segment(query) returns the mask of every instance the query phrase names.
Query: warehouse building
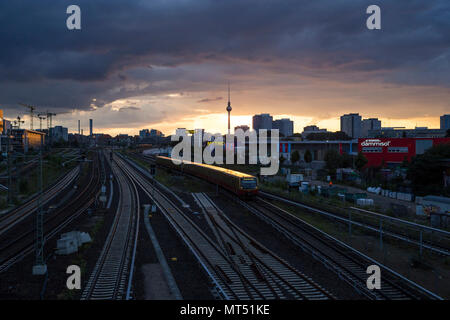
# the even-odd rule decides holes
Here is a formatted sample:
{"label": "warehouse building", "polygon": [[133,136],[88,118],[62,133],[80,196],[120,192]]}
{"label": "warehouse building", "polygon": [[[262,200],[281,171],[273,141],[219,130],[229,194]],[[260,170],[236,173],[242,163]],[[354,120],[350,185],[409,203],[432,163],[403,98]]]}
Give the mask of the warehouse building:
{"label": "warehouse building", "polygon": [[45,144],[45,133],[37,131],[25,129],[12,129],[11,132],[11,143],[14,150],[18,152],[27,152],[33,149],[35,150],[41,148],[41,138],[42,140],[42,144]]}
{"label": "warehouse building", "polygon": [[368,139],[362,138],[358,140],[358,151],[362,153],[368,160],[367,166],[381,166],[383,163],[387,166],[396,166],[405,160],[410,161],[413,156],[423,154],[428,149],[435,145],[446,143],[450,143],[450,138],[390,138]]}
{"label": "warehouse building", "polygon": [[345,153],[353,155],[356,155],[358,150],[358,142],[357,138],[352,140],[340,140],[316,141],[312,140],[298,141],[280,141],[280,147],[279,151],[282,156],[286,159],[290,159],[290,155],[294,150],[298,151],[300,156],[300,160],[304,160],[304,155],[308,149],[311,153],[313,161],[325,161],[325,156],[328,150],[334,150],[341,154]]}

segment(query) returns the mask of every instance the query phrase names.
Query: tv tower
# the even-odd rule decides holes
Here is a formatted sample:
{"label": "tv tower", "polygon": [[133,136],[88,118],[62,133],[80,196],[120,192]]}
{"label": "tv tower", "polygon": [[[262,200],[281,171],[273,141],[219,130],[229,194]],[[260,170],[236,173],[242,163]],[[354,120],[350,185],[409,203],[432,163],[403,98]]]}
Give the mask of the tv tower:
{"label": "tv tower", "polygon": [[228,81],[228,104],[226,109],[228,113],[228,134],[230,134],[230,113],[232,109],[230,99],[230,84]]}

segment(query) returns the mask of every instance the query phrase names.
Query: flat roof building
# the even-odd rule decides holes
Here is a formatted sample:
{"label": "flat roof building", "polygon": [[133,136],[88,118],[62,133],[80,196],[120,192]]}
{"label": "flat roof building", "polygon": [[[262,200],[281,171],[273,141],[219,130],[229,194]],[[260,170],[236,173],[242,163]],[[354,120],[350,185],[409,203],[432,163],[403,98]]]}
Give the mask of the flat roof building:
{"label": "flat roof building", "polygon": [[289,137],[293,135],[293,121],[287,118],[283,118],[285,119],[274,120],[272,123],[272,129],[278,129],[280,134],[281,135],[282,135],[285,137]]}
{"label": "flat roof building", "polygon": [[312,133],[323,133],[328,132],[327,129],[320,129],[318,126],[314,125],[310,125],[303,128],[303,130],[302,134],[301,134],[303,139],[307,139],[308,135]]}
{"label": "flat roof building", "polygon": [[271,130],[272,128],[273,117],[269,114],[260,114],[258,115],[254,115],[252,120],[252,124],[253,130],[258,131],[262,129]]}
{"label": "flat roof building", "polygon": [[68,128],[60,126],[56,126],[54,127],[49,129],[50,131],[50,135],[52,139],[53,142],[58,142],[62,140],[63,141],[68,142]]}
{"label": "flat roof building", "polygon": [[426,127],[417,127],[413,129],[393,128],[383,128],[376,130],[369,130],[367,138],[440,138],[445,137],[446,133],[446,129],[429,129]]}
{"label": "flat roof building", "polygon": [[37,131],[25,129],[12,129],[11,132],[12,139],[11,143],[15,151],[27,153],[31,149],[39,149],[41,146],[41,138],[42,140],[42,144],[45,144],[45,133]]}
{"label": "flat roof building", "polygon": [[367,166],[371,167],[376,166],[380,166],[384,164],[387,166],[397,166],[404,161],[411,161],[412,157],[423,153],[434,145],[443,144],[450,144],[450,138],[382,138],[372,139],[360,138],[358,141],[358,151],[362,153],[368,160]]}
{"label": "flat roof building", "polygon": [[445,131],[450,129],[450,114],[445,114],[440,117],[440,129]]}
{"label": "flat roof building", "polygon": [[371,130],[380,130],[381,128],[381,122],[379,119],[375,118],[368,118],[370,119],[366,119],[362,120],[361,127],[361,137],[368,137],[370,129]]}
{"label": "flat roof building", "polygon": [[280,154],[286,159],[290,159],[290,156],[293,151],[297,150],[300,156],[300,160],[304,160],[304,155],[308,149],[311,153],[313,161],[325,161],[325,156],[328,150],[334,150],[341,154],[345,153],[353,155],[356,155],[358,150],[358,139],[353,140],[339,140],[319,141],[315,140],[299,141],[290,141],[280,140],[279,144],[280,148],[279,150]]}
{"label": "flat roof building", "polygon": [[340,117],[340,125],[341,131],[345,133],[350,137],[355,139],[361,137],[361,129],[362,117],[357,113],[351,113],[349,114],[344,114],[344,115]]}

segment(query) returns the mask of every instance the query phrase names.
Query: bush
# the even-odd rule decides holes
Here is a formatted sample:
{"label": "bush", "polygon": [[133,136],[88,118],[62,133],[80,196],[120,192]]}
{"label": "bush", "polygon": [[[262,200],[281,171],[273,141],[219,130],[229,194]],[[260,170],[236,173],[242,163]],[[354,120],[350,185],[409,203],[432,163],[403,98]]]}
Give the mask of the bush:
{"label": "bush", "polygon": [[443,173],[446,169],[446,167],[444,159],[450,159],[450,144],[441,144],[428,149],[425,153],[414,157],[410,165],[408,172],[408,178],[411,180],[414,192],[419,195],[434,194],[450,196],[450,187],[444,188],[443,183]]}

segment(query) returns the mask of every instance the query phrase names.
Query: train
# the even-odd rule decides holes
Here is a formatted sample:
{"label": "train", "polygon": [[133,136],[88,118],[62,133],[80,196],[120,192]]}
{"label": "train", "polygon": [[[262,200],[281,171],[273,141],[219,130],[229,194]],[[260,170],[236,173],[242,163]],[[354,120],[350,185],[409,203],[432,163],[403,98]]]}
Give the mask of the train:
{"label": "train", "polygon": [[258,185],[256,177],[248,174],[211,165],[196,163],[188,161],[174,159],[162,156],[156,156],[156,164],[167,168],[183,172],[205,180],[220,186],[241,197],[250,197],[256,195],[258,192]]}

